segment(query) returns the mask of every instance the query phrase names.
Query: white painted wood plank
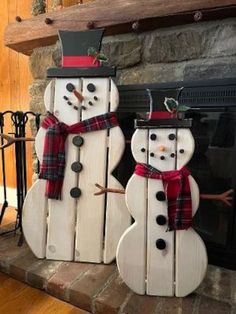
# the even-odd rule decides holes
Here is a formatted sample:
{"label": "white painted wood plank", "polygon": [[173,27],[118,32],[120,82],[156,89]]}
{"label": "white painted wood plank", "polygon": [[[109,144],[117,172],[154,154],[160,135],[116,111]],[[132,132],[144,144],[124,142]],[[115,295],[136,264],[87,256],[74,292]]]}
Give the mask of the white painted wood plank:
{"label": "white painted wood plank", "polygon": [[117,110],[119,103],[119,94],[117,86],[115,84],[111,78],[110,80],[110,110],[111,112],[115,112]]}
{"label": "white painted wood plank", "polygon": [[[150,179],[148,181],[148,205],[147,228],[147,295],[173,296],[174,292],[174,232],[166,232],[168,225],[158,225],[155,218],[159,215],[164,215],[168,222],[168,216],[167,201],[158,201],[156,198],[156,193],[161,191],[164,192],[164,189],[162,180]],[[172,158],[170,155],[175,152],[176,146],[176,140],[169,140],[169,134],[176,134],[176,129],[154,129],[149,131],[149,164],[161,171],[169,171],[175,169],[175,162],[176,158]],[[163,239],[166,243],[166,250],[160,250],[156,248],[156,239]],[[151,140],[151,139],[155,135],[157,140]],[[154,153],[154,157],[150,157],[150,153]],[[160,159],[163,155],[165,159]],[[160,150],[164,148],[164,152]]]}
{"label": "white painted wood plank", "polygon": [[145,282],[146,276],[146,213],[147,179],[134,174],[129,181],[126,188],[126,202],[129,210],[135,221],[125,232],[122,236],[118,244],[116,258],[117,256],[117,264],[121,277],[128,287],[138,294],[145,294],[146,286]]}
{"label": "white painted wood plank", "polygon": [[[192,157],[193,153],[194,153],[195,143],[194,139],[190,130],[188,129],[177,129],[177,169],[180,169],[188,163]],[[181,148],[182,149],[184,149],[184,153],[180,153]]]}
{"label": "white painted wood plank", "polygon": [[[83,166],[83,170],[80,174],[79,179],[79,187],[81,190],[81,196],[78,201],[77,210],[76,242],[75,259],[78,261],[101,263],[103,260],[104,211],[105,204],[104,199],[104,195],[99,197],[94,196],[96,189],[95,184],[96,182],[104,186],[105,186],[107,157],[107,130],[102,130],[93,132],[82,134],[84,141],[80,154],[80,161]],[[83,104],[87,109],[82,111],[82,120],[106,113],[109,111],[109,79],[105,78],[87,78],[83,80],[83,92],[84,100]],[[97,89],[93,92],[88,92],[87,85],[91,83],[94,84]],[[88,105],[90,100],[93,104],[92,106]],[[98,100],[93,100],[95,95]]]}
{"label": "white painted wood plank", "polygon": [[137,129],[134,133],[131,140],[131,146],[132,154],[134,158],[137,163],[144,163],[146,164],[148,160],[148,131],[144,129]]}
{"label": "white painted wood plank", "polygon": [[[76,200],[70,196],[70,191],[72,188],[77,186],[77,174],[71,170],[71,164],[76,161],[78,161],[79,155],[79,151],[77,147],[72,144],[72,140],[75,135],[68,135],[65,146],[66,158],[65,176],[64,177],[62,192],[62,200],[49,200],[48,202],[49,212],[48,227],[47,248],[46,255],[48,259],[61,260],[69,261],[74,259],[74,240],[75,234]],[[54,106],[53,111],[54,115],[61,121],[69,125],[76,123],[80,121],[80,112],[74,109],[73,106],[69,106],[63,97],[65,94],[74,105],[78,105],[78,101],[74,94],[66,90],[66,83],[72,83],[79,92],[81,89],[81,83],[79,79],[56,79],[55,86]]]}
{"label": "white painted wood plank", "polygon": [[[167,232],[168,225],[158,225],[155,218],[159,215],[165,216],[168,222],[168,218],[167,201],[158,201],[156,198],[156,193],[160,191],[164,191],[162,180],[148,179],[148,206],[147,229],[147,295],[170,296],[174,296],[174,232]],[[163,239],[166,243],[166,249],[162,250],[157,249],[156,244],[156,239]]]}
{"label": "white painted wood plank", "polygon": [[199,286],[203,279],[205,275],[207,268],[207,254],[205,246],[202,240],[198,234],[191,228],[187,230],[177,231],[176,234],[176,288],[175,295],[178,297],[183,297],[189,294],[195,290]]}
{"label": "white painted wood plank", "polygon": [[[45,196],[46,180],[37,180],[32,186],[29,190],[24,201],[22,217],[22,225],[25,238],[29,246],[34,254],[39,258],[45,258],[46,254],[47,221],[48,207],[47,199]],[[36,136],[35,142],[35,146],[36,154],[40,162],[42,162],[42,160],[46,130],[42,128],[40,128]],[[44,96],[45,106],[47,111],[51,111],[53,107],[54,93],[54,80],[52,80],[46,88]]]}
{"label": "white painted wood plank", "polygon": [[[172,134],[176,135],[176,129],[153,129],[149,131],[149,164],[154,167],[160,171],[170,171],[175,169],[175,156],[174,158],[170,157],[171,153],[175,153],[176,147],[176,140],[170,140],[168,136]],[[156,140],[151,140],[150,138],[151,134],[156,135]],[[152,157],[150,156],[153,152],[154,156]],[[164,159],[162,160],[161,158],[163,155]],[[161,149],[165,149],[162,152]]]}
{"label": "white painted wood plank", "polygon": [[53,112],[54,104],[54,98],[55,92],[54,94],[55,86],[55,79],[54,79],[50,81],[45,90],[44,95],[44,104],[47,111],[52,112]]}
{"label": "white painted wood plank", "polygon": [[32,186],[29,190],[26,196],[23,207],[22,216],[22,224],[24,236],[30,248],[37,258],[45,258],[46,252],[46,240],[47,218],[47,199],[45,198],[45,194],[46,180],[37,180]]}
{"label": "white painted wood plank", "polygon": [[[131,218],[125,202],[125,196],[121,194],[112,193],[108,193],[107,196],[106,210],[105,229],[104,256],[104,263],[110,263],[115,258],[118,242],[123,233],[127,229],[131,222]],[[109,136],[109,144],[107,180],[108,183],[107,186],[119,189],[123,189],[122,185],[113,177],[112,172],[118,164],[123,154],[125,147],[125,139],[123,134],[119,126],[110,129]],[[118,90],[116,86],[112,80],[110,80],[110,111],[114,112],[117,108],[119,103],[119,95]]]}
{"label": "white painted wood plank", "polygon": [[[122,236],[118,244],[116,256],[117,258],[117,265],[121,276],[125,283],[135,292],[139,294],[145,294],[146,288],[146,258],[147,254],[146,247],[146,226],[147,198],[147,179],[143,177],[133,174],[128,183],[126,188],[126,192],[125,196],[128,209],[135,221],[125,232]],[[132,153],[137,163],[147,163],[148,145],[147,138],[148,140],[148,131],[144,129],[137,129],[132,138],[131,145]],[[140,147],[144,149],[141,151]]]}
{"label": "white painted wood plank", "polygon": [[[124,232],[129,226],[131,222],[131,218],[126,205],[125,201],[125,197],[123,194],[111,193],[107,193],[106,219],[105,236],[104,259],[104,263],[110,263],[115,257],[118,242],[120,238]],[[112,170],[116,167],[120,160],[125,147],[124,138],[122,131],[118,126],[110,130],[109,141],[109,148],[108,171],[108,187],[123,189],[123,187],[116,178],[112,176]]]}
{"label": "white painted wood plank", "polygon": [[192,176],[190,174],[189,179],[190,189],[191,193],[192,203],[192,216],[194,216],[195,215],[197,211],[199,206],[200,194],[198,186],[196,182]]}
{"label": "white painted wood plank", "polygon": [[40,162],[41,163],[43,159],[44,143],[45,138],[47,130],[41,127],[40,127],[35,138],[35,149],[37,157]]}
{"label": "white painted wood plank", "polygon": [[[207,267],[207,255],[205,246],[199,235],[191,228],[187,230],[176,231],[176,269],[175,278],[176,282],[175,291],[175,296],[182,297],[188,295],[196,289],[204,278]],[[194,151],[194,139],[189,129],[178,129],[177,154],[177,167],[181,168],[188,163],[191,158]],[[192,214],[194,217],[199,205],[199,190],[197,185],[192,176],[189,176],[189,180],[192,200]],[[184,149],[184,153],[180,154],[180,149]]]}

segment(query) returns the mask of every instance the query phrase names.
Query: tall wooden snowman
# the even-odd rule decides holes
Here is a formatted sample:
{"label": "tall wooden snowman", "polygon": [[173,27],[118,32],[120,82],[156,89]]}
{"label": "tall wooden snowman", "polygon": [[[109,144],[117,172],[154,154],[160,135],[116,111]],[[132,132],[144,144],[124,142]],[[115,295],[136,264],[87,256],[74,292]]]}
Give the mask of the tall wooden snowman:
{"label": "tall wooden snowman", "polygon": [[167,111],[164,105],[166,91],[150,91],[151,100],[151,111],[149,120],[136,120],[137,129],[132,138],[132,152],[137,164],[135,172],[129,181],[126,190],[126,202],[130,212],[135,221],[125,232],[120,239],[117,250],[117,262],[120,274],[126,284],[136,293],[163,296],[176,296],[181,297],[187,295],[197,288],[203,279],[207,268],[207,257],[205,245],[200,237],[191,227],[192,216],[196,213],[199,203],[199,190],[197,184],[185,166],[189,161],[194,151],[194,140],[190,130],[191,120],[184,119],[180,120],[171,113]]}
{"label": "tall wooden snowman", "polygon": [[119,104],[119,97],[117,88],[110,77],[115,75],[115,69],[101,64],[99,58],[103,29],[80,32],[59,31],[59,35],[63,52],[62,68],[56,68],[48,69],[47,74],[48,78],[54,78],[46,88],[44,100],[48,114],[41,127],[36,137],[35,145],[37,155],[41,163],[40,179],[36,181],[26,196],[23,211],[23,229],[25,237],[34,254],[39,258],[70,261],[70,260],[100,263],[110,263],[115,257],[116,248],[120,237],[130,224],[130,216],[127,210],[124,199],[114,194],[97,199],[94,195],[94,183],[98,181],[121,188],[120,184],[111,174],[121,158],[124,147],[124,137],[119,127],[114,112]]}

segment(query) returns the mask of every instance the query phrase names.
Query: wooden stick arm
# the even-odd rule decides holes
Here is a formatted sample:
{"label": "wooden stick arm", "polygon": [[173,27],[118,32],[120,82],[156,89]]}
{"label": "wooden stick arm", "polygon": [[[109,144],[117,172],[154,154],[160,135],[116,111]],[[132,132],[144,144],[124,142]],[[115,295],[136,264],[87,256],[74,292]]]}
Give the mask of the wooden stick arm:
{"label": "wooden stick arm", "polygon": [[20,137],[18,138],[12,137],[6,134],[2,133],[0,133],[0,137],[5,140],[7,141],[7,143],[2,145],[0,145],[0,149],[6,148],[7,147],[15,143],[15,142],[22,141],[35,141],[35,138],[30,138]]}
{"label": "wooden stick arm", "polygon": [[233,196],[231,195],[235,192],[233,191],[235,190],[231,189],[219,194],[200,194],[200,198],[202,199],[211,200],[223,201],[222,202],[229,206],[232,206],[231,201],[233,200]]}
{"label": "wooden stick arm", "polygon": [[94,185],[101,190],[100,191],[93,194],[95,195],[98,196],[96,195],[101,195],[107,193],[112,193],[125,194],[125,190],[123,189],[119,189],[107,188],[103,187],[97,183]]}

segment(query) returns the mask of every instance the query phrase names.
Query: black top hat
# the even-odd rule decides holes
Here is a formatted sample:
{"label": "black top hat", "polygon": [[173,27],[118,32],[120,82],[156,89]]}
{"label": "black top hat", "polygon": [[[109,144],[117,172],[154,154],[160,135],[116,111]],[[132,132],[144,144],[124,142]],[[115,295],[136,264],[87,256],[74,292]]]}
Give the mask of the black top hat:
{"label": "black top hat", "polygon": [[[77,76],[86,77],[100,77],[115,76],[116,72],[115,67],[103,66],[96,56],[99,56],[104,29],[95,29],[97,30],[79,31],[59,31],[59,38],[61,43],[62,49],[62,68],[51,68],[47,70],[47,77],[79,77]],[[89,50],[95,51],[95,55],[89,55]]]}
{"label": "black top hat", "polygon": [[135,128],[187,128],[191,127],[192,121],[191,119],[184,119],[184,116],[181,112],[181,116],[175,109],[168,111],[165,104],[167,98],[175,104],[178,104],[177,100],[178,100],[180,92],[181,92],[182,88],[176,89],[154,90],[147,89],[148,94],[150,99],[150,108],[149,119],[145,120],[135,120]]}

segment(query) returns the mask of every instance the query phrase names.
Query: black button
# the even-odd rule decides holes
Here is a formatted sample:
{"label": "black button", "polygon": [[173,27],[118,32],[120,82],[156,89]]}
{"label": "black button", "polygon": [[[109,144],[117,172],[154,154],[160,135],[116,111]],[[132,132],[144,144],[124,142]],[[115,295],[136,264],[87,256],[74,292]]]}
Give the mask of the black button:
{"label": "black button", "polygon": [[69,92],[73,92],[75,89],[74,85],[72,83],[68,83],[66,86],[66,88]]}
{"label": "black button", "polygon": [[159,239],[157,240],[156,241],[156,245],[157,249],[162,250],[164,250],[166,247],[166,243],[163,239]]}
{"label": "black button", "polygon": [[145,152],[147,150],[145,148],[141,148],[141,152]]}
{"label": "black button", "polygon": [[180,149],[179,151],[181,154],[184,153],[184,149]]}
{"label": "black button", "polygon": [[154,157],[154,153],[150,153],[150,157]]}
{"label": "black button", "polygon": [[165,160],[165,156],[161,156],[160,158],[161,160]]}
{"label": "black button", "polygon": [[82,137],[80,136],[76,136],[72,139],[72,143],[76,146],[79,147],[83,145],[84,141]]}
{"label": "black button", "polygon": [[166,217],[163,215],[159,215],[156,217],[156,221],[158,225],[165,225],[167,221]]}
{"label": "black button", "polygon": [[162,191],[160,191],[156,193],[156,199],[159,201],[165,201],[166,199],[165,193]]}
{"label": "black button", "polygon": [[76,162],[72,163],[71,167],[72,171],[77,172],[81,172],[81,171],[83,167],[81,163],[79,162]]}
{"label": "black button", "polygon": [[171,140],[174,140],[176,138],[175,134],[171,133],[173,134],[169,134],[168,138]]}
{"label": "black button", "polygon": [[94,92],[96,89],[95,85],[91,83],[87,85],[87,90],[90,92]]}
{"label": "black button", "polygon": [[172,152],[170,156],[173,158],[175,157],[175,154],[173,153]]}
{"label": "black button", "polygon": [[154,139],[155,141],[157,137],[156,134],[151,134],[150,137],[150,139],[154,141]]}
{"label": "black button", "polygon": [[79,188],[75,187],[76,188],[72,188],[70,191],[70,194],[72,198],[79,198],[81,195],[81,190]]}

